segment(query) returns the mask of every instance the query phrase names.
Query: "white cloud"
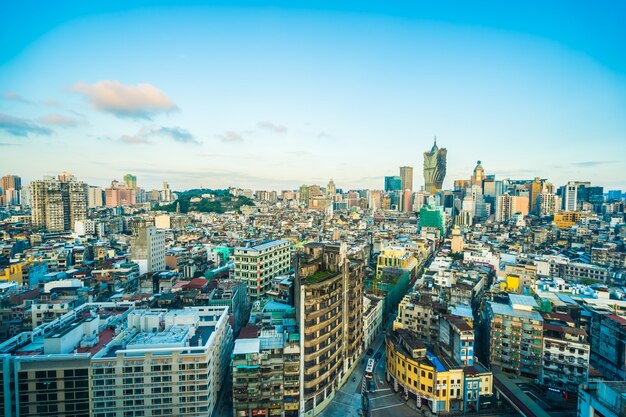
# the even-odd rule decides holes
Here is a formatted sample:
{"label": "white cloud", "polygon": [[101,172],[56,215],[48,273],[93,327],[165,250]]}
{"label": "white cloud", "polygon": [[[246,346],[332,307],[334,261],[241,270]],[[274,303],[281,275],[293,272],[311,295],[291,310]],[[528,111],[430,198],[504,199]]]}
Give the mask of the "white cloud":
{"label": "white cloud", "polygon": [[259,122],[257,126],[265,129],[270,130],[276,133],[285,133],[289,130],[286,126],[278,124],[268,121],[261,121],[263,122]]}
{"label": "white cloud", "polygon": [[42,124],[63,127],[74,127],[86,123],[86,120],[63,115],[55,113],[38,117],[37,121]]}
{"label": "white cloud", "polygon": [[162,91],[150,84],[145,83],[134,86],[125,85],[118,81],[112,80],[99,81],[92,85],[80,82],[73,86],[74,91],[85,96],[93,107],[99,110],[113,114],[119,117],[123,117],[141,119],[148,119],[157,114],[170,112],[178,109],[175,103]]}

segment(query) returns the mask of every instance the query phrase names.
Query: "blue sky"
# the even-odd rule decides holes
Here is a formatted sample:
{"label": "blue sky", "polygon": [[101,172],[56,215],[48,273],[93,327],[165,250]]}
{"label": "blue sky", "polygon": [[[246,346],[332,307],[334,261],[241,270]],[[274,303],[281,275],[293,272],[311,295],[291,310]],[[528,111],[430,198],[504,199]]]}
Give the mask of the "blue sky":
{"label": "blue sky", "polygon": [[136,174],[140,185],[150,189],[166,179],[175,188],[240,186],[284,190],[306,183],[326,183],[332,176],[339,188],[382,188],[382,176],[396,174],[400,165],[416,166],[415,185],[422,186],[422,152],[431,146],[434,134],[448,150],[448,175],[444,184],[450,187],[454,179],[469,177],[478,158],[489,174],[514,178],[546,177],[559,186],[568,180],[589,180],[608,189],[626,188],[626,3],[526,2],[514,8],[494,2],[440,2],[417,6],[412,2],[212,2],[134,1],[80,2],[20,2],[4,6],[0,21],[0,174],[20,174],[26,181],[67,169],[92,184],[105,185],[128,172]]}

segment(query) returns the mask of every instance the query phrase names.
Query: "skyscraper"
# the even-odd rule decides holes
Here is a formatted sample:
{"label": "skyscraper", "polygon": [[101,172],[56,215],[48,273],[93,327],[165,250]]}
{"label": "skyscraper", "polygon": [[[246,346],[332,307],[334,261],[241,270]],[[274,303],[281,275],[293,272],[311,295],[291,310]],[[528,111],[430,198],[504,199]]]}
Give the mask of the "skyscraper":
{"label": "skyscraper", "polygon": [[481,160],[478,160],[472,176],[471,179],[471,185],[473,185],[478,186],[481,190],[482,192],[483,187],[483,183],[485,179],[485,176],[484,169],[481,164]]}
{"label": "skyscraper", "polygon": [[42,180],[31,182],[31,199],[32,221],[33,226],[43,228],[50,232],[59,232],[72,230],[76,221],[85,220],[87,216],[88,198],[88,184],[78,181],[71,175],[64,173],[57,179],[48,176]]}
{"label": "skyscraper", "polygon": [[561,195],[563,207],[565,211],[577,211],[577,195],[578,187],[576,183],[571,181],[566,184],[563,188],[562,195]]}
{"label": "skyscraper", "polygon": [[336,193],[336,186],[332,178],[331,178],[327,186],[326,193],[328,197],[332,199]]}
{"label": "skyscraper", "polygon": [[441,191],[443,182],[446,174],[446,162],[447,150],[444,148],[439,149],[436,143],[436,136],[433,146],[430,151],[424,152],[424,168],[425,190],[434,195]]}
{"label": "skyscraper", "polygon": [[131,174],[126,174],[123,179],[124,181],[125,186],[128,188],[133,188],[131,189],[137,188],[137,177]]}
{"label": "skyscraper", "polygon": [[413,189],[413,168],[414,167],[404,166],[400,168],[401,190],[403,191],[408,190],[412,191]]}
{"label": "skyscraper", "polygon": [[384,188],[385,192],[394,191],[398,191],[401,189],[402,185],[401,178],[398,176],[385,176],[384,180],[385,184]]}

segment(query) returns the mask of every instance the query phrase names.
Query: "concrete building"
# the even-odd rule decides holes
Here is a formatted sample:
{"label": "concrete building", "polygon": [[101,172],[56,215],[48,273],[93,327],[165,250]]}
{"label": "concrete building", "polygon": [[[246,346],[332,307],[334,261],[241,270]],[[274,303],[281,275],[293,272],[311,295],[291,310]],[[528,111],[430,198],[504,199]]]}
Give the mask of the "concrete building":
{"label": "concrete building", "polygon": [[474,342],[475,338],[472,320],[463,317],[447,314],[440,316],[439,323],[439,341],[444,349],[447,351],[449,357],[458,365],[464,367],[474,365]]}
{"label": "concrete building", "polygon": [[591,310],[590,337],[591,342],[590,351],[590,363],[597,370],[607,379],[625,381],[626,379],[626,318],[622,316],[605,312],[598,310]]}
{"label": "concrete building", "polygon": [[543,385],[551,388],[576,393],[580,384],[586,384],[588,379],[590,348],[586,331],[581,328],[571,327],[566,324],[545,322],[543,326],[543,349],[542,368],[540,380]]}
{"label": "concrete building", "polygon": [[137,200],[136,193],[136,188],[131,188],[124,184],[120,184],[117,180],[113,180],[110,187],[105,189],[106,199],[106,207],[118,207],[132,205],[136,204]]}
{"label": "concrete building", "polygon": [[538,214],[541,216],[551,216],[559,212],[561,207],[560,197],[554,194],[542,193],[537,196],[537,202]]}
{"label": "concrete building", "polygon": [[561,188],[562,207],[564,211],[577,211],[578,207],[578,200],[577,196],[578,186],[576,182],[571,181]]}
{"label": "concrete building", "polygon": [[400,178],[401,182],[400,187],[401,185],[401,191],[407,191],[405,190],[413,191],[413,167],[408,166],[400,167]]}
{"label": "concrete building", "polygon": [[21,333],[0,345],[0,360],[3,372],[0,373],[1,395],[0,416],[43,417],[92,417],[90,400],[93,396],[89,379],[92,356],[114,337],[114,329],[118,326],[124,326],[127,314],[134,308],[132,303],[96,303],[83,305],[50,322],[34,328],[32,332]]}
{"label": "concrete building", "polygon": [[94,208],[101,207],[105,205],[104,192],[100,187],[93,186],[89,186],[88,195],[88,208]]}
{"label": "concrete building", "polygon": [[577,415],[580,417],[594,417],[598,416],[607,417],[621,417],[626,415],[626,382],[622,381],[601,381],[597,380],[580,386],[578,393],[578,411]]}
{"label": "concrete building", "polygon": [[295,319],[295,309],[289,306],[283,306],[285,314],[277,314],[281,307],[277,307],[279,303],[270,302],[265,306],[276,311],[268,311],[255,317],[254,324],[243,329],[241,335],[235,342],[232,359],[233,385],[233,409],[235,417],[240,417],[258,415],[295,417],[299,415],[300,397],[299,383],[300,367],[300,340]]}
{"label": "concrete building", "polygon": [[328,405],[345,381],[346,377],[358,363],[362,350],[363,326],[363,262],[349,259],[345,242],[338,245],[310,243],[304,246],[304,253],[297,258],[295,286],[295,302],[299,327],[301,333],[300,342],[301,356],[300,367],[303,371],[300,375],[301,416],[313,416],[318,414]]}
{"label": "concrete building", "polygon": [[[386,377],[388,382],[392,382],[395,392],[403,391],[406,399],[414,400],[418,408],[427,406],[432,413],[443,412],[476,410],[479,406],[481,396],[490,396],[493,392],[493,374],[478,365],[465,368],[468,372],[444,355],[433,352],[424,343],[420,341],[412,331],[405,329],[390,330],[386,336]],[[467,374],[471,383],[467,384],[465,380]],[[472,390],[465,389],[471,385]],[[467,405],[472,404],[472,409]]]}
{"label": "concrete building", "polygon": [[21,177],[14,175],[7,175],[0,178],[0,205],[10,206],[11,205],[16,205],[20,204],[20,192],[22,188],[21,183]]}
{"label": "concrete building", "polygon": [[71,231],[76,221],[85,220],[87,216],[88,200],[88,188],[87,184],[77,181],[71,176],[63,176],[63,180],[52,177],[47,177],[42,180],[34,181],[30,183],[31,195],[31,209],[32,215],[31,222],[34,227],[42,228],[50,232],[58,232]]}
{"label": "concrete building", "polygon": [[370,295],[365,295],[363,301],[363,316],[364,322],[363,327],[364,335],[363,337],[364,349],[368,349],[382,329],[383,323],[384,300],[383,298]]}
{"label": "concrete building", "polygon": [[277,240],[271,241],[259,240],[257,241],[248,241],[245,246],[236,247],[234,253],[234,274],[232,278],[245,282],[247,287],[247,291],[252,300],[256,300],[266,296],[267,291],[270,289],[271,281],[275,277],[287,274],[291,268],[291,242],[284,240]]}
{"label": "concrete building", "polygon": [[91,358],[91,413],[92,417],[161,416],[206,416],[212,414],[217,400],[217,395],[227,375],[232,347],[232,331],[228,321],[228,307],[191,307],[180,310],[135,310],[128,313],[127,328],[117,334],[111,331],[110,340]]}
{"label": "concrete building", "polygon": [[166,255],[165,234],[163,230],[160,230],[153,226],[148,227],[141,227],[131,241],[131,260],[139,265],[141,274],[149,272],[156,272],[165,271],[166,267]]}
{"label": "concrete building", "polygon": [[534,378],[540,376],[542,367],[543,318],[538,312],[533,310],[538,307],[533,297],[509,294],[509,303],[507,304],[491,301],[487,303],[486,316],[490,334],[490,365],[492,370],[496,369],[501,371]]}
{"label": "concrete building", "polygon": [[430,201],[429,203],[424,205],[420,210],[419,223],[420,232],[431,231],[431,230],[436,234],[439,239],[443,239],[446,233],[446,215],[442,206],[436,206]]}
{"label": "concrete building", "polygon": [[399,276],[406,272],[407,272],[413,276],[417,267],[418,262],[412,252],[403,247],[389,247],[381,251],[377,257],[376,270],[376,278],[382,278],[384,273],[391,273]]}

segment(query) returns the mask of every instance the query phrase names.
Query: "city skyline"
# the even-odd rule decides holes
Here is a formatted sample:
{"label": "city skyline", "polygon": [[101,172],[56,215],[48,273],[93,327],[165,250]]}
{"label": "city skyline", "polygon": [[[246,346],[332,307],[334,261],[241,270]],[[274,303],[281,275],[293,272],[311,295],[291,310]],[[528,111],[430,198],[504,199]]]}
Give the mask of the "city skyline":
{"label": "city skyline", "polygon": [[130,172],[142,187],[159,188],[164,179],[175,189],[241,187],[259,189],[295,189],[302,184],[324,184],[332,177],[342,189],[382,189],[384,176],[396,175],[400,166],[414,167],[414,191],[424,186],[421,154],[431,147],[433,135],[449,152],[444,189],[450,189],[454,180],[469,177],[477,159],[483,161],[486,173],[502,178],[546,178],[557,186],[572,180],[588,180],[607,189],[626,189],[626,183],[616,175],[626,161],[625,133],[626,123],[626,59],[619,51],[626,39],[620,20],[623,4],[590,11],[581,4],[568,7],[568,19],[560,19],[559,5],[544,8],[537,18],[531,6],[519,11],[517,18],[499,7],[445,10],[436,6],[411,7],[325,3],[205,5],[193,1],[174,9],[172,1],[141,2],[132,8],[121,4],[83,5],[66,2],[66,7],[42,9],[41,16],[31,21],[28,2],[10,6],[0,19],[4,38],[13,40],[0,47],[0,160],[4,172],[22,176],[24,183],[67,170],[89,184],[104,186]]}

